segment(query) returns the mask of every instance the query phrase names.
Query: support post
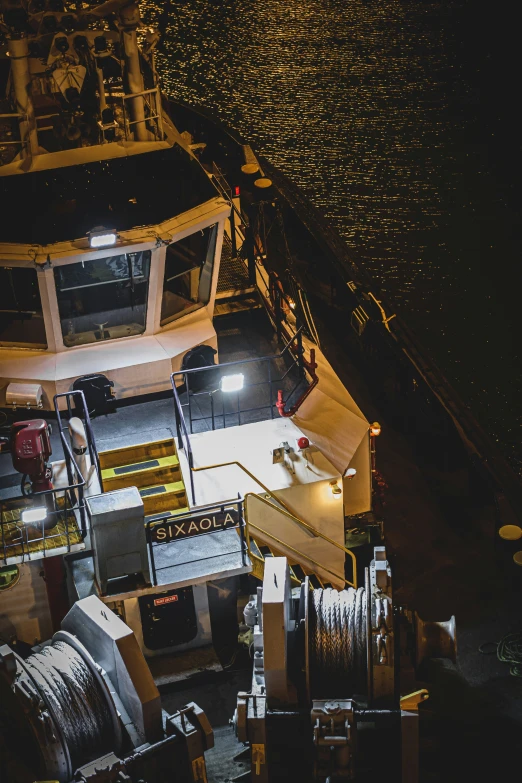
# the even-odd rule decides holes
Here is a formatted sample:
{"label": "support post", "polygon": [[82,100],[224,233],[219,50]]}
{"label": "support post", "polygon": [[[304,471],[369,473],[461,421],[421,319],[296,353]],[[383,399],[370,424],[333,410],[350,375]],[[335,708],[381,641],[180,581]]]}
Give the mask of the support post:
{"label": "support post", "polygon": [[120,10],[120,19],[122,27],[122,35],[126,64],[126,71],[130,92],[138,96],[130,100],[135,139],[139,141],[149,141],[149,133],[146,127],[144,98],[142,94],[144,90],[144,82],[141,70],[137,40],[136,30],[140,23],[139,9],[137,3],[133,3]]}
{"label": "support post", "polygon": [[38,140],[35,115],[31,97],[31,79],[28,61],[28,40],[26,36],[17,38],[10,38],[8,44],[14,90],[18,112],[20,116],[19,125],[21,142],[23,146],[22,157],[31,158],[38,154]]}

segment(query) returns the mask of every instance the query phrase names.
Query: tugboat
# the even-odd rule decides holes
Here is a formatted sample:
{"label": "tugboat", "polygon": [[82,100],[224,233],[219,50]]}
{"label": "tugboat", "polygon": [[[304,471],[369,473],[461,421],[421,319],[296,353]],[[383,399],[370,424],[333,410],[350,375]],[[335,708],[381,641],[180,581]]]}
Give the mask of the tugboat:
{"label": "tugboat", "polygon": [[[358,725],[370,713],[405,781],[416,781],[418,755],[418,705],[428,694],[414,687],[415,669],[429,655],[455,658],[455,623],[426,623],[394,599],[385,545],[376,446],[382,428],[373,412],[383,411],[388,421],[402,426],[423,469],[437,481],[442,498],[456,483],[482,482],[482,507],[496,500],[502,519],[515,527],[521,489],[484,436],[398,319],[390,313],[340,241],[288,180],[206,112],[163,97],[155,61],[158,32],[142,26],[137,2],[110,0],[95,6],[62,0],[2,0],[5,97],[0,115],[0,190],[4,212],[0,230],[0,405],[5,453],[0,454],[0,681],[23,737],[30,735],[40,750],[45,743],[36,726],[51,726],[54,753],[41,751],[31,770],[9,761],[12,780],[146,781],[156,783],[174,779],[157,760],[172,735],[189,737],[182,717],[164,720],[163,734],[142,716],[160,702],[155,685],[142,667],[145,657],[157,684],[195,671],[196,651],[207,650],[212,665],[225,670],[249,649],[254,659],[251,693],[239,693],[235,725],[238,738],[249,746],[252,781],[273,780],[296,761],[284,755],[284,745],[302,753],[303,775],[365,780],[373,759],[363,732],[360,753],[354,743]],[[58,703],[58,676],[34,657],[65,644],[72,662],[76,650],[91,672],[102,669],[116,738],[102,743],[101,716],[96,740],[77,716],[75,748]],[[206,738],[188,767],[188,780],[207,780],[203,752],[210,744],[202,715],[192,706],[189,719]],[[22,677],[33,677],[31,709],[23,706]],[[127,657],[107,650],[133,638]],[[238,607],[245,608],[238,643]]]}

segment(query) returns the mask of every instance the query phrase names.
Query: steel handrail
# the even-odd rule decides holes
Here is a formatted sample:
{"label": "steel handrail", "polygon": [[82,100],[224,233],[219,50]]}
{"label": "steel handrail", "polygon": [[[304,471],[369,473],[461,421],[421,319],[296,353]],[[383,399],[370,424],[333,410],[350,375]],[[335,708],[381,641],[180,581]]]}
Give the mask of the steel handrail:
{"label": "steel handrail", "polygon": [[[299,557],[308,561],[318,568],[343,581],[356,589],[356,575],[354,583],[353,583],[346,579],[345,575],[336,572],[316,561],[308,555],[296,549],[287,543],[282,541],[274,535],[251,523],[250,522],[250,527],[254,528],[264,535],[267,536],[276,542],[281,546],[292,551]],[[252,555],[250,548],[249,530],[248,532],[249,524],[245,518],[246,528],[245,532],[247,537],[247,543],[249,554],[254,557],[259,561],[264,562],[258,555]],[[247,513],[245,509],[245,517]]]}
{"label": "steel handrail", "polygon": [[[89,455],[96,470],[100,486],[102,486],[101,467],[89,413],[83,390],[74,390],[72,391],[56,394],[53,399],[61,439],[63,447],[70,453],[63,431],[61,413],[59,409],[58,398],[66,397],[67,404],[67,409],[70,419],[72,416],[72,412],[70,398],[79,397],[81,404],[89,450]],[[74,465],[78,466],[73,458]]]}
{"label": "steel handrail", "polygon": [[283,357],[283,356],[290,347],[297,337],[302,331],[305,326],[301,326],[295,333],[293,337],[290,337],[282,349],[280,353],[267,356],[248,358],[240,360],[236,360],[220,364],[174,371],[171,375],[171,381],[174,375],[185,375],[219,368],[221,369],[240,364],[255,362],[270,361],[274,361]]}
{"label": "steel handrail", "polygon": [[[193,454],[182,408],[177,391],[174,378],[175,372],[170,375],[175,405],[178,442],[180,443],[182,450],[186,450],[186,454],[187,459],[190,471],[190,481],[192,500],[193,505],[196,505],[195,496],[195,491],[192,471],[193,473]],[[183,439],[180,433],[184,434],[186,441],[186,449],[183,443]]]}
{"label": "steel handrail", "polygon": [[[242,470],[254,481],[278,504],[283,506],[284,511],[273,503],[271,503],[257,493],[249,492],[244,496],[245,520],[248,525],[247,497],[252,496],[279,512],[289,517],[299,525],[312,533],[314,537],[318,537],[326,541],[350,556],[352,560],[354,579],[353,586],[355,587],[357,583],[356,568],[356,559],[354,553],[345,546],[335,541],[293,513],[292,510],[241,463],[237,461],[230,461],[232,462],[220,463],[206,466],[196,467],[192,467],[190,471],[197,472],[231,466],[237,466]],[[303,553],[302,557],[308,557]]]}
{"label": "steel handrail", "polygon": [[[345,578],[346,582],[355,588],[357,587],[356,557],[352,551],[327,536],[315,528],[293,514],[280,509],[259,494],[251,492],[244,495],[245,505],[245,513],[246,531],[249,552],[250,552],[249,525],[271,537],[282,545],[301,555],[304,558],[309,560],[330,573],[334,573],[329,569],[317,563],[306,554],[294,549],[292,546],[276,538],[273,534],[258,527],[252,523],[248,523],[248,510],[246,501],[249,496],[253,496],[260,501],[273,508],[297,522],[302,526],[306,527],[313,537],[318,537],[324,539],[329,543],[342,550],[345,554],[349,554],[352,561],[353,577],[354,581],[351,582]],[[276,497],[277,502],[282,502]]]}

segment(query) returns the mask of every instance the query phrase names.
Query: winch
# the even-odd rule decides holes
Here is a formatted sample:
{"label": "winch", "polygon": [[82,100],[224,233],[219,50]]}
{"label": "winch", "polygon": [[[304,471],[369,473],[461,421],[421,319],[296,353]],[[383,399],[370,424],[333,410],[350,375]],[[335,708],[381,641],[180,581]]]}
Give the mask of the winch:
{"label": "winch", "polygon": [[[36,648],[33,654],[23,659],[7,645],[0,646],[0,711],[9,746],[15,757],[23,758],[37,778],[66,783],[73,780],[82,783],[136,783],[142,779],[150,783],[175,783],[206,781],[204,751],[213,746],[213,733],[204,713],[196,704],[191,703],[173,715],[162,714],[159,693],[134,635],[125,623],[94,595],[76,602],[63,621],[62,627],[51,640]],[[11,783],[27,778],[10,774]]]}
{"label": "winch", "polygon": [[253,630],[254,667],[251,692],[239,694],[233,722],[239,740],[249,744],[252,766],[252,782],[261,783],[287,776],[326,781],[371,780],[385,766],[387,779],[415,783],[419,777],[419,704],[430,696],[415,678],[420,666],[427,657],[456,659],[455,618],[445,622],[427,622],[393,600],[391,569],[383,546],[374,547],[374,557],[366,571],[364,588],[337,590],[331,588],[313,589],[308,580],[292,591],[287,558],[267,558],[263,585],[245,608],[245,620]]}

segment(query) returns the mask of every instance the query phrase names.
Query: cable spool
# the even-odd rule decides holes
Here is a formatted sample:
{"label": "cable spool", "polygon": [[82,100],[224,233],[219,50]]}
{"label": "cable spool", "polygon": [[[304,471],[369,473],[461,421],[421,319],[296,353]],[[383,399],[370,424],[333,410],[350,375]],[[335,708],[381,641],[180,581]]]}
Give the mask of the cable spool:
{"label": "cable spool", "polygon": [[335,694],[336,698],[349,698],[356,694],[364,694],[367,688],[367,623],[366,592],[364,588],[337,591],[331,588],[308,590],[306,610],[307,681],[309,698],[328,698]]}
{"label": "cable spool", "polygon": [[[2,694],[6,707],[13,718],[13,727],[28,759],[37,763],[39,775],[63,781],[69,781],[78,767],[111,751],[118,752],[121,742],[121,732],[117,712],[108,687],[91,656],[75,637],[61,630],[53,638],[52,642],[25,660],[16,657],[16,671],[12,677],[9,692]],[[27,747],[31,741],[31,750]]]}

